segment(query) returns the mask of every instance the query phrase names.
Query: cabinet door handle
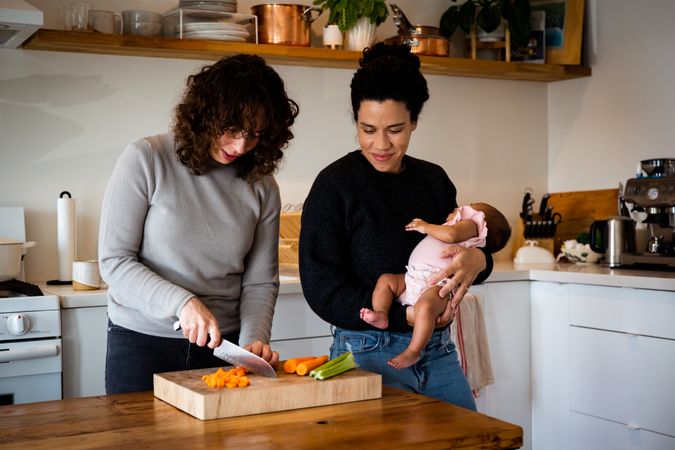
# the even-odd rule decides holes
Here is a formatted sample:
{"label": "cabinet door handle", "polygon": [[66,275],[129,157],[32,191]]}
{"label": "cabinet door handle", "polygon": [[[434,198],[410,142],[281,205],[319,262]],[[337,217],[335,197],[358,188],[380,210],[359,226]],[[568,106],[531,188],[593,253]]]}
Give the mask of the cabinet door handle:
{"label": "cabinet door handle", "polygon": [[642,428],[638,425],[634,424],[626,424],[626,428],[627,428],[631,430],[639,430]]}

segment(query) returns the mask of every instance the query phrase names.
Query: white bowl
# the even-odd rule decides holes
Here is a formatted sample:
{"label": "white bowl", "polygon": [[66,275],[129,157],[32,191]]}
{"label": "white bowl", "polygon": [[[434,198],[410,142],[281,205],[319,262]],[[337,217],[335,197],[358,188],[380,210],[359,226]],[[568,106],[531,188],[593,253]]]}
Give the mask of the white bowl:
{"label": "white bowl", "polygon": [[160,35],[162,27],[162,23],[148,22],[137,22],[127,23],[125,22],[123,26],[123,34],[130,35],[155,36]]}
{"label": "white bowl", "polygon": [[574,240],[567,240],[561,245],[561,253],[557,256],[558,261],[563,256],[567,258],[570,262],[574,262],[576,264],[597,264],[603,256],[602,254],[592,251],[589,244],[581,244]]}
{"label": "white bowl", "polygon": [[526,240],[525,245],[518,249],[514,258],[514,263],[519,264],[550,264],[555,262],[553,255],[549,250],[538,246],[538,241]]}

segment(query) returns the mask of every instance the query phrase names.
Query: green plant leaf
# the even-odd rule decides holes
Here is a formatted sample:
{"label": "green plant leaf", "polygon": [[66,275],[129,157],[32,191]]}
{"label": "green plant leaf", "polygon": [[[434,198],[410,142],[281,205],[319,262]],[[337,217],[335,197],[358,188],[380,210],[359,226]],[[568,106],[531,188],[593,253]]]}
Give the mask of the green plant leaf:
{"label": "green plant leaf", "polygon": [[450,7],[445,11],[441,17],[439,27],[440,28],[439,33],[446,38],[450,38],[457,28],[459,24],[460,17],[459,12],[459,7],[455,5]]}
{"label": "green plant leaf", "polygon": [[499,8],[497,4],[493,3],[488,6],[481,9],[478,13],[476,19],[476,25],[486,32],[489,33],[497,29],[501,21],[501,13]]}
{"label": "green plant leaf", "polygon": [[473,0],[468,0],[467,2],[460,6],[459,15],[459,25],[462,30],[466,33],[470,33],[475,20],[476,6]]}

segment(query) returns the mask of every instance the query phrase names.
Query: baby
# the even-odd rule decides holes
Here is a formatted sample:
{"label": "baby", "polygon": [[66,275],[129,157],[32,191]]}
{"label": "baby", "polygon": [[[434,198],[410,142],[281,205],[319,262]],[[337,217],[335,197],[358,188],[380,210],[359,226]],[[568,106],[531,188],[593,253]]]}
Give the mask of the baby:
{"label": "baby", "polygon": [[441,250],[449,244],[453,244],[465,247],[484,247],[492,253],[502,249],[506,244],[511,234],[511,230],[507,220],[497,209],[485,203],[472,203],[469,205],[456,208],[447,218],[447,222],[441,225],[430,224],[418,218],[406,225],[406,230],[419,232],[428,235],[415,248],[409,258],[406,274],[384,274],[380,276],[373,292],[372,301],[373,309],[363,308],[360,312],[361,319],[377,328],[384,329],[388,328],[388,313],[394,298],[404,305],[413,305],[415,321],[411,340],[407,349],[387,363],[396,368],[410,367],[420,359],[420,352],[424,349],[434,330],[436,319],[445,310],[448,298],[441,298],[438,294],[446,279],[432,286],[428,286],[428,280],[447,266],[450,261],[448,257],[441,257]]}

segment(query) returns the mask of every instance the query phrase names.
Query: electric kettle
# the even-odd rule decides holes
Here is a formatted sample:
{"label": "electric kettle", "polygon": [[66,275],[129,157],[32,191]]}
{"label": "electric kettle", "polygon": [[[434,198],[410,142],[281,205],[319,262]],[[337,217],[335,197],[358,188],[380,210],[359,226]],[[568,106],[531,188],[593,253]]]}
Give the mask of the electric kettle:
{"label": "electric kettle", "polygon": [[590,226],[590,246],[593,251],[599,253],[604,253],[605,258],[603,264],[610,267],[616,267],[621,265],[621,255],[627,253],[634,253],[636,250],[636,240],[635,223],[630,217],[618,216],[602,220],[594,221]]}

